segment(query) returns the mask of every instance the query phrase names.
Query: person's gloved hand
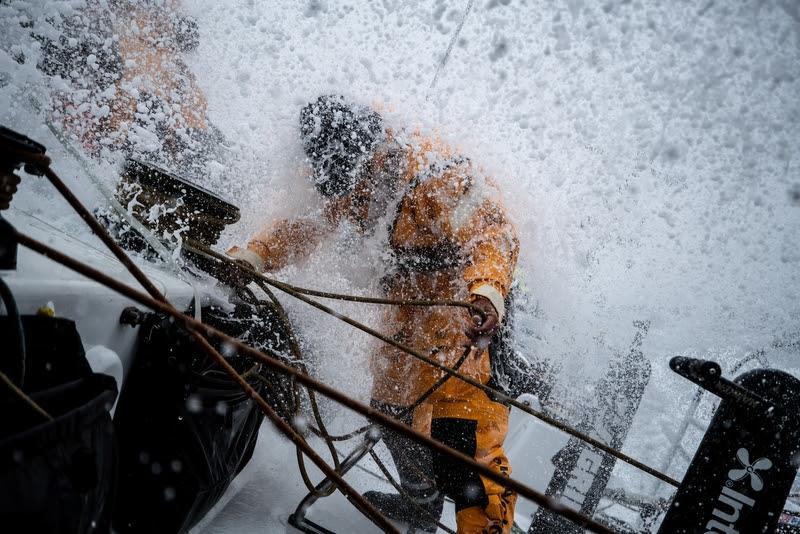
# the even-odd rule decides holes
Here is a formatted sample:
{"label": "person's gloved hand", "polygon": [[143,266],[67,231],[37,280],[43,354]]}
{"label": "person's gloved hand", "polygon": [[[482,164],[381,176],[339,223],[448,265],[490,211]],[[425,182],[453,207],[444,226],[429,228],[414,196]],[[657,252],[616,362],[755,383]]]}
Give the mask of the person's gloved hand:
{"label": "person's gloved hand", "polygon": [[0,210],[5,210],[9,208],[12,199],[17,190],[17,186],[20,182],[20,177],[10,171],[2,171],[0,174]]}
{"label": "person's gloved hand", "polygon": [[481,348],[486,348],[489,344],[493,335],[495,334],[500,325],[498,314],[490,300],[484,296],[476,295],[472,303],[473,306],[482,312],[483,316],[477,313],[472,316],[472,324],[465,332],[474,347]]}

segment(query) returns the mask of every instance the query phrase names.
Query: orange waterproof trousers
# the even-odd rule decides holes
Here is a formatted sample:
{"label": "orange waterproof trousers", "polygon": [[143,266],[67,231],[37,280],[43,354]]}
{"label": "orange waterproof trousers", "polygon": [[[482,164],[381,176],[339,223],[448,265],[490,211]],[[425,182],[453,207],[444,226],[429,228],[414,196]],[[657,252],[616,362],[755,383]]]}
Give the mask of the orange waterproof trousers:
{"label": "orange waterproof trousers", "polygon": [[[413,412],[413,426],[420,431],[504,475],[510,475],[511,469],[502,445],[508,430],[509,408],[489,399],[485,392],[454,377],[450,378]],[[437,488],[456,502],[458,533],[509,533],[512,527],[516,494],[500,485],[481,477],[460,463],[434,453],[432,469]],[[464,334],[469,318],[464,309],[443,307],[429,308],[405,306],[388,310],[386,319],[397,340],[411,346],[451,367],[463,352],[463,344],[468,341]],[[400,407],[411,405],[444,374],[428,364],[389,346],[383,346],[375,355],[372,364],[374,402]],[[421,295],[434,299],[468,298],[459,293],[456,272],[440,271],[433,273],[419,273],[394,279],[388,294],[392,298],[406,298]],[[474,349],[472,353],[458,371],[484,384],[490,379],[489,351]]]}

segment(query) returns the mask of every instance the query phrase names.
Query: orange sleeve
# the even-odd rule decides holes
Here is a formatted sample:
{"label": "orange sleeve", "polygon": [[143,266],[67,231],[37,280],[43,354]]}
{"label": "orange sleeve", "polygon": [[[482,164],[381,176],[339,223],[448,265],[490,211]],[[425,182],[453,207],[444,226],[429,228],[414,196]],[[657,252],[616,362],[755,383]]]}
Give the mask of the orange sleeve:
{"label": "orange sleeve", "polygon": [[466,227],[460,230],[460,239],[466,243],[467,261],[464,278],[472,295],[481,295],[487,297],[497,309],[501,322],[505,313],[505,301],[511,286],[519,252],[519,243],[514,226],[508,219],[503,206],[497,199],[486,200],[477,208]]}
{"label": "orange sleeve", "polygon": [[[519,243],[515,228],[509,219],[496,187],[489,181],[479,177],[473,185],[474,190],[466,193],[462,218],[456,217],[454,232],[459,242],[463,244],[466,254],[466,264],[464,279],[471,293],[487,296],[498,309],[497,297],[505,299],[510,289],[519,251]],[[488,286],[499,292],[499,296],[494,295],[483,286]]]}
{"label": "orange sleeve", "polygon": [[346,211],[350,199],[346,197],[327,203],[323,217],[306,217],[278,220],[266,226],[251,238],[245,249],[235,246],[228,250],[228,256],[247,261],[259,271],[274,271],[307,257],[327,234],[331,232]]}
{"label": "orange sleeve", "polygon": [[418,228],[426,230],[429,234],[442,233],[460,246],[465,256],[464,280],[471,294],[487,296],[494,305],[502,319],[504,312],[504,300],[510,288],[519,250],[519,244],[515,228],[508,217],[496,185],[471,164],[465,163],[447,169],[439,175],[431,178],[419,185],[413,195],[413,210]]}

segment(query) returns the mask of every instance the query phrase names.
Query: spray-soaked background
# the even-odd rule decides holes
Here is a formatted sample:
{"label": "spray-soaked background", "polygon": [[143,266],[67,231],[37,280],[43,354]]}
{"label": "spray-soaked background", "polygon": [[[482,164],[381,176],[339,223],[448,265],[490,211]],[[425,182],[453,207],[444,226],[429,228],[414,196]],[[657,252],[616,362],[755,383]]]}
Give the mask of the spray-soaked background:
{"label": "spray-soaked background", "polygon": [[412,120],[435,130],[488,168],[502,186],[521,233],[523,276],[542,308],[537,330],[548,344],[541,349],[565,357],[596,342],[626,343],[632,319],[651,319],[653,328],[646,347],[662,354],[720,346],[759,347],[798,327],[800,205],[792,197],[800,186],[797,140],[800,136],[800,18],[796,4],[787,2],[702,3],[614,2],[543,2],[511,0],[476,2],[434,90],[428,87],[467,2],[373,2],[195,3],[189,7],[200,21],[203,40],[191,62],[210,101],[210,115],[237,146],[243,172],[225,186],[248,214],[250,231],[307,190],[291,171],[301,157],[296,131],[299,106],[321,92],[340,91],[366,102],[387,102],[395,125]]}
{"label": "spray-soaked background", "polygon": [[[380,105],[392,127],[407,125],[439,134],[496,176],[520,233],[519,274],[532,304],[521,317],[526,350],[557,365],[562,384],[590,384],[601,375],[611,354],[627,350],[637,319],[652,321],[643,348],[654,372],[625,450],[656,465],[663,461],[670,433],[694,389],[666,368],[671,355],[690,354],[720,359],[728,368],[747,353],[761,348],[774,365],[797,373],[797,348],[790,348],[800,331],[800,99],[800,4],[790,0],[720,2],[476,0],[434,88],[432,82],[468,1],[226,1],[196,0],[182,5],[198,21],[199,46],[184,58],[208,100],[208,116],[229,141],[224,155],[209,163],[203,181],[242,207],[243,221],[224,236],[220,248],[241,242],[273,217],[301,213],[318,205],[312,187],[297,177],[303,158],[296,131],[299,106],[321,93],[340,92],[360,101]],[[85,201],[99,203],[95,192],[77,179],[81,171],[58,147],[25,97],[31,93],[44,102],[57,90],[76,90],[35,70],[41,49],[25,27],[81,7],[83,2],[15,2],[0,2],[0,122],[47,144],[59,168]],[[320,375],[341,389],[367,398],[370,383],[364,364],[371,340],[313,312],[292,304],[291,313],[317,357]],[[287,280],[320,288],[376,293],[374,251],[342,229],[306,262],[281,273]],[[26,179],[15,205],[70,231],[85,232],[79,222],[42,182]],[[113,186],[117,161],[112,151],[93,163]],[[379,324],[379,310],[344,304],[340,309],[370,323]],[[354,423],[332,406],[326,407],[344,429]],[[686,461],[676,461],[669,474],[679,477]],[[624,485],[650,488],[634,476]]]}

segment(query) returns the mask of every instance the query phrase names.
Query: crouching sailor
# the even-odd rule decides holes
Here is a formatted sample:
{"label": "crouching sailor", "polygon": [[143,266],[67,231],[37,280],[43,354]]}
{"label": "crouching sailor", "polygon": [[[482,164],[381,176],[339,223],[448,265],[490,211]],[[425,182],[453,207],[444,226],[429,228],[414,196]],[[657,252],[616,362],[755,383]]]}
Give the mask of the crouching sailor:
{"label": "crouching sailor", "polygon": [[[451,368],[470,344],[475,347],[458,371],[485,384],[490,380],[490,360],[486,347],[504,319],[504,306],[518,254],[518,240],[494,185],[471,161],[432,139],[385,128],[382,117],[374,110],[333,95],[321,97],[301,108],[300,131],[313,182],[325,201],[324,216],[276,221],[254,236],[245,248],[234,247],[228,254],[251,265],[258,271],[276,270],[310,253],[318,242],[346,220],[368,237],[382,220],[388,223],[387,255],[393,259],[382,282],[389,299],[469,299],[485,316],[472,318],[461,307],[387,307],[386,326],[397,341],[430,355]],[[442,372],[386,344],[372,357],[373,406],[507,476],[512,471],[503,449],[508,423],[509,409],[491,400],[483,391],[452,377],[412,410],[408,409],[443,376]],[[438,455],[387,429],[382,434],[399,473],[401,485],[413,502],[400,495],[369,491],[364,496],[387,516],[433,533],[440,517],[445,494],[455,501],[459,533],[506,532],[511,531],[516,494],[446,457]]]}

